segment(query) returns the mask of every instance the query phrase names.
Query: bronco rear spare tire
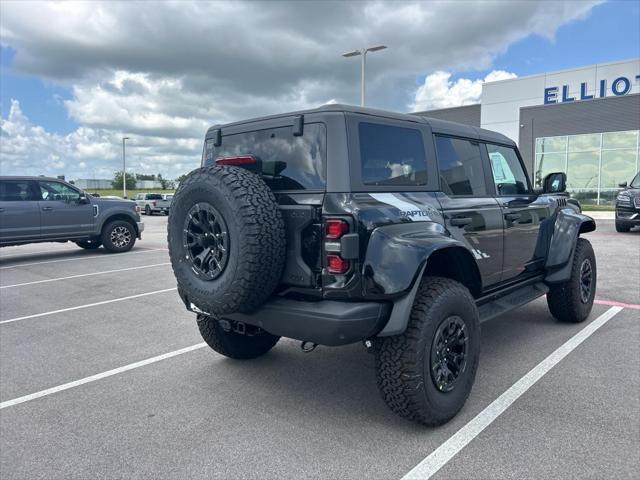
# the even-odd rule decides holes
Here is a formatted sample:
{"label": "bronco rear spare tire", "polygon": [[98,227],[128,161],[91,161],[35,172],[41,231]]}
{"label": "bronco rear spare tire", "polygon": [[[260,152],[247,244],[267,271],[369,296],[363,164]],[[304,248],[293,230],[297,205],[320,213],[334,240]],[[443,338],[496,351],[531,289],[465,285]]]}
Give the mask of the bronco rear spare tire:
{"label": "bronco rear spare tire", "polygon": [[270,296],[280,280],[285,260],[285,236],[284,223],[274,195],[259,176],[245,169],[229,166],[203,167],[191,172],[181,184],[173,199],[168,222],[168,241],[171,263],[180,289],[191,303],[207,313],[218,315],[255,310]]}

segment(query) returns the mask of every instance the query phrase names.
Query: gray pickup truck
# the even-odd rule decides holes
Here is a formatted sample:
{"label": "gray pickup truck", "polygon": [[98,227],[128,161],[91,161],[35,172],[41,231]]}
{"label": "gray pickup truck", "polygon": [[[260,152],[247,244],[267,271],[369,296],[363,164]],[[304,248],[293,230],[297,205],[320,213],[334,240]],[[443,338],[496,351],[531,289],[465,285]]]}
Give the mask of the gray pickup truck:
{"label": "gray pickup truck", "polygon": [[135,202],[129,200],[107,199],[93,197],[72,185],[58,179],[42,177],[10,177],[0,176],[0,246],[6,246],[40,242],[60,242],[71,241],[85,249],[95,249],[103,245],[107,251],[117,253],[130,250],[141,236],[144,226],[137,211]]}

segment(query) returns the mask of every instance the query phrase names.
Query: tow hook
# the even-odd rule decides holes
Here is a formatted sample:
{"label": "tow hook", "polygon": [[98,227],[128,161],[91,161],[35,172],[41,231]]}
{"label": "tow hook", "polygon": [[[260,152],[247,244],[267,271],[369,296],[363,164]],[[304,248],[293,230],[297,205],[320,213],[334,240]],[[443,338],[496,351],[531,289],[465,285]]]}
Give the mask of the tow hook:
{"label": "tow hook", "polygon": [[301,348],[303,352],[308,353],[312,352],[318,345],[319,344],[307,341],[303,341],[301,344]]}
{"label": "tow hook", "polygon": [[374,353],[374,345],[372,340],[370,339],[365,339],[367,340],[363,340],[363,345],[365,346],[367,353],[372,354]]}

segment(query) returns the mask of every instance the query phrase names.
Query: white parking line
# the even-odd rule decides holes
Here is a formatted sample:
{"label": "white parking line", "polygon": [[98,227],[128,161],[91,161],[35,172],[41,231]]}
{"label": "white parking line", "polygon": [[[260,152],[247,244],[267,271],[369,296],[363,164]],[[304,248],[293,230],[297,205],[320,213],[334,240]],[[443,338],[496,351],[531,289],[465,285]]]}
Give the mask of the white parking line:
{"label": "white parking line", "polygon": [[23,403],[82,385],[135,369],[186,353],[205,347],[206,343],[202,342],[191,346],[153,357],[127,365],[110,370],[87,377],[54,387],[37,392],[0,403],[0,409],[2,409]]}
{"label": "white parking line", "polygon": [[178,290],[174,287],[172,288],[164,289],[150,292],[107,300],[94,303],[46,312],[24,316],[0,321],[0,325],[19,321],[51,315],[82,309],[118,302],[166,292]]}
{"label": "white parking line", "polygon": [[439,447],[404,476],[401,480],[428,479],[439,470],[495,420],[512,404],[557,364],[607,322],[623,309],[622,307],[612,307],[580,331],[552,353],[513,385]]}
{"label": "white parking line", "polygon": [[8,285],[4,286],[0,286],[0,289],[4,289],[25,286],[38,284],[70,279],[113,273],[136,270],[156,267],[170,265],[170,262],[166,262],[157,264],[125,268],[105,271],[74,275],[65,277],[60,277],[16,284]]}
{"label": "white parking line", "polygon": [[[1,270],[24,267],[27,266],[38,265],[62,262],[82,260],[100,258],[119,258],[126,255],[129,255],[145,253],[156,253],[165,251],[166,250],[152,249],[141,249],[136,251],[117,254],[107,254],[89,255],[65,259],[52,260],[39,262],[25,263],[12,265],[8,266],[4,266],[0,267],[0,271]],[[112,255],[116,255],[115,257]]]}

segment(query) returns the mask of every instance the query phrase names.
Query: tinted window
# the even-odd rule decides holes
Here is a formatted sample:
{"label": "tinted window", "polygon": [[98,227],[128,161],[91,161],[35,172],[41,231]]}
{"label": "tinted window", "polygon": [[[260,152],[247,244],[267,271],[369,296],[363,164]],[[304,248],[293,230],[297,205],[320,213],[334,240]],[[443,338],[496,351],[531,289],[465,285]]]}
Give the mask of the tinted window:
{"label": "tinted window", "polygon": [[527,178],[514,149],[509,147],[487,144],[487,149],[497,194],[502,195],[525,194],[529,193]]}
{"label": "tinted window", "polygon": [[70,201],[79,199],[80,195],[80,192],[62,183],[56,182],[41,181],[39,182],[42,200],[49,201]]}
{"label": "tinted window", "polygon": [[362,182],[367,185],[400,185],[405,186],[425,185],[427,180],[427,169],[424,145],[420,130],[408,128],[362,122],[359,126],[359,137],[361,164]]}
{"label": "tinted window", "polygon": [[147,194],[146,197],[147,200],[160,200],[162,199],[162,195],[160,194]]}
{"label": "tinted window", "polygon": [[486,187],[479,144],[468,140],[445,137],[435,136],[436,149],[441,181],[441,187],[446,194],[453,195],[487,195]]}
{"label": "tinted window", "polygon": [[37,193],[32,182],[28,181],[12,180],[0,181],[0,201],[24,201],[37,200],[38,198]]}
{"label": "tinted window", "polygon": [[326,129],[324,124],[317,123],[305,124],[302,136],[294,136],[292,127],[283,127],[223,136],[222,145],[217,147],[213,145],[214,140],[210,139],[206,141],[203,161],[204,165],[211,165],[220,157],[248,155],[254,155],[259,160],[259,168],[266,183],[274,190],[324,189],[326,182],[325,166],[326,158]]}

